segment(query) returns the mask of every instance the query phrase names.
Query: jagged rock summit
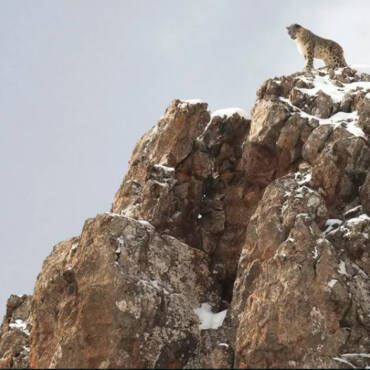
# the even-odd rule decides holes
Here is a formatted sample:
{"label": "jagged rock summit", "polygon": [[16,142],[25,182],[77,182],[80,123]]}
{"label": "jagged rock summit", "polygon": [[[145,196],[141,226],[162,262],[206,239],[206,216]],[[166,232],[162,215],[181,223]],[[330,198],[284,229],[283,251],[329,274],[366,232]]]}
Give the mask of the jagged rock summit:
{"label": "jagged rock summit", "polygon": [[86,221],[81,235],[58,244],[44,262],[32,296],[11,296],[0,332],[0,367],[103,368],[341,368],[370,366],[370,145],[370,76],[348,68],[333,70],[321,69],[309,74],[299,73],[266,81],[258,91],[251,118],[238,108],[209,113],[206,102],[174,100],[159,121],[136,145],[127,174],[115,196],[111,211]]}

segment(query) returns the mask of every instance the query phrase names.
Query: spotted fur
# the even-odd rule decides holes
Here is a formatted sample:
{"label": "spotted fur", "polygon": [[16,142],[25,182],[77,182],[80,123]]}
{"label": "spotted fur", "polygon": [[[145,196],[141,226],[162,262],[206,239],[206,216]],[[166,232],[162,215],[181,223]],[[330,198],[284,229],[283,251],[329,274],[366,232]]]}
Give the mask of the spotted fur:
{"label": "spotted fur", "polygon": [[288,33],[292,39],[296,41],[298,48],[303,55],[306,61],[305,70],[310,71],[313,67],[313,60],[314,58],[322,60],[325,64],[325,65],[333,68],[346,67],[347,64],[344,58],[342,47],[337,43],[331,40],[322,38],[316,35],[307,29],[297,24],[293,24],[287,27]]}

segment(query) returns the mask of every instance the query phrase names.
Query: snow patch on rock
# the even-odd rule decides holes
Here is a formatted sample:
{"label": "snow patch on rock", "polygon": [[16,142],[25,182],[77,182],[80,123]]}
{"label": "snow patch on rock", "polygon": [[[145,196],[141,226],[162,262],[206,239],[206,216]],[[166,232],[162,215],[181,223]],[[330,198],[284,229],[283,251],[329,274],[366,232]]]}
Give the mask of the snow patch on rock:
{"label": "snow patch on rock", "polygon": [[[320,90],[326,94],[326,95],[330,96],[334,103],[340,103],[343,99],[346,94],[352,91],[357,89],[366,90],[370,89],[370,82],[366,81],[348,83],[343,85],[343,87],[340,87],[334,84],[328,75],[321,76],[316,74],[313,77],[309,78],[306,77],[304,81],[313,84],[314,88],[294,88],[299,91],[305,94],[311,96],[316,96]],[[297,78],[302,79],[301,76]]]}
{"label": "snow patch on rock", "polygon": [[[308,88],[303,88],[295,87],[294,89],[308,96],[317,97],[320,91],[329,96],[332,100],[334,104],[338,104],[342,102],[347,94],[354,94],[356,90],[361,90],[363,92],[367,92],[366,96],[369,96],[370,85],[370,81],[362,81],[346,83],[343,83],[338,86],[335,81],[330,78],[328,74],[321,75],[316,73],[311,76],[300,76],[295,78],[298,79],[314,87]],[[365,134],[358,124],[358,119],[359,119],[357,111],[349,112],[338,112],[327,118],[322,118],[309,114],[293,104],[288,98],[278,97],[281,101],[287,104],[297,112],[302,118],[313,119],[318,121],[320,125],[331,125],[335,128],[339,127],[343,127],[354,136],[366,138]],[[339,74],[340,70],[335,73]]]}
{"label": "snow patch on rock", "polygon": [[211,119],[217,116],[217,117],[226,118],[230,118],[235,114],[239,115],[240,117],[245,119],[249,119],[249,117],[248,115],[243,109],[235,107],[231,107],[231,108],[220,109],[213,112],[212,111],[211,118]]}
{"label": "snow patch on rock", "polygon": [[362,223],[364,221],[370,221],[370,217],[366,214],[364,213],[357,217],[349,219],[347,222],[350,225]]}
{"label": "snow patch on rock", "polygon": [[328,234],[339,227],[343,222],[342,220],[338,219],[328,219],[325,224],[325,229],[324,234],[326,235]]}
{"label": "snow patch on rock", "polygon": [[213,329],[217,329],[222,326],[224,320],[226,316],[227,310],[222,311],[218,313],[213,313],[211,307],[212,306],[208,303],[202,303],[200,307],[201,308],[194,309],[195,314],[197,315],[201,323],[198,328],[201,330]]}
{"label": "snow patch on rock", "polygon": [[203,104],[204,102],[203,100],[199,99],[180,99],[181,101],[182,102],[178,104],[178,107],[184,109],[182,108],[186,108],[189,105]]}
{"label": "snow patch on rock", "polygon": [[348,274],[346,270],[346,266],[344,261],[342,260],[340,260],[338,271],[340,274],[348,276]]}
{"label": "snow patch on rock", "polygon": [[160,164],[154,164],[154,167],[160,169],[161,169],[166,172],[173,172],[176,170],[174,169],[176,168],[167,166]]}
{"label": "snow patch on rock", "polygon": [[16,319],[14,323],[10,323],[9,326],[12,329],[17,329],[21,331],[27,335],[28,337],[30,334],[30,333],[28,329],[27,330],[28,323],[20,319]]}
{"label": "snow patch on rock", "polygon": [[335,287],[333,286],[339,281],[335,279],[331,279],[328,283],[328,286],[331,288]]}

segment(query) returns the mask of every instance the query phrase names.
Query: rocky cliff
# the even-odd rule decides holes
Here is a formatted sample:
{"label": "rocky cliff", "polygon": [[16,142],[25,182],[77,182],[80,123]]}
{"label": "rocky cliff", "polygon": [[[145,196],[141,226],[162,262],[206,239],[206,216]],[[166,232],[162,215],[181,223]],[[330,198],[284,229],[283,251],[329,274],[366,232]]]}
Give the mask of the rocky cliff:
{"label": "rocky cliff", "polygon": [[266,81],[260,89],[250,118],[241,109],[227,109],[210,113],[202,101],[173,101],[159,121],[137,144],[132,155],[128,172],[115,196],[111,211],[86,221],[81,235],[56,245],[44,264],[36,282],[33,296],[11,296],[0,332],[0,367],[126,368],[246,368],[251,367],[280,368],[352,368],[370,365],[370,148],[370,76],[346,68],[335,70],[318,70],[310,74],[298,73]]}

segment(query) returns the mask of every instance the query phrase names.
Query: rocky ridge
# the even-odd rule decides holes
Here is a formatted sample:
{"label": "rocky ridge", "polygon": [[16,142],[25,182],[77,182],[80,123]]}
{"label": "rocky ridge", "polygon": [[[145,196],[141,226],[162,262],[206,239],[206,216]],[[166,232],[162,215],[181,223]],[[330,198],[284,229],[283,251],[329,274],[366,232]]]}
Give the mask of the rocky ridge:
{"label": "rocky ridge", "polygon": [[143,136],[134,149],[128,172],[115,196],[111,211],[86,221],[80,236],[58,244],[44,263],[36,283],[33,296],[11,297],[0,332],[0,367],[191,368],[241,368],[256,367],[317,368],[364,367],[370,364],[370,145],[370,76],[347,68],[334,70],[320,69],[310,74],[298,73],[266,81],[260,89],[250,119],[241,109],[228,109],[209,113],[206,103],[196,100],[172,102],[156,126]]}

